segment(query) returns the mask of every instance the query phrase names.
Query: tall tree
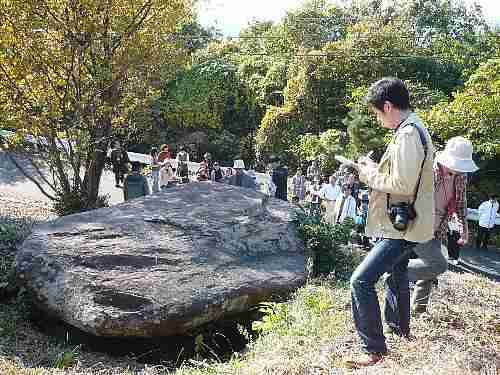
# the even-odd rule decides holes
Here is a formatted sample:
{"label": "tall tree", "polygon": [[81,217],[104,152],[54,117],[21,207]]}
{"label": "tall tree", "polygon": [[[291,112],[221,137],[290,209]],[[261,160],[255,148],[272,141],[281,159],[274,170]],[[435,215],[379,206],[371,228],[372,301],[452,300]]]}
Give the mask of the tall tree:
{"label": "tall tree", "polygon": [[[9,110],[18,114],[17,132],[22,135],[30,134],[36,137],[38,149],[55,177],[51,182],[44,178],[51,190],[41,190],[50,198],[58,202],[73,201],[71,210],[85,210],[99,205],[99,185],[113,125],[124,125],[123,98],[140,85],[147,97],[147,87],[156,87],[164,73],[184,60],[177,45],[167,38],[179,25],[191,19],[192,0],[88,0],[83,2],[74,0],[0,0],[0,90],[6,98]],[[39,176],[28,176],[36,182]]]}
{"label": "tall tree", "polygon": [[451,102],[443,101],[429,110],[421,113],[427,122],[433,134],[442,146],[450,138],[454,136],[465,136],[473,142],[475,150],[485,159],[491,159],[500,157],[500,59],[496,58],[483,63],[467,81],[463,90],[457,92]]}

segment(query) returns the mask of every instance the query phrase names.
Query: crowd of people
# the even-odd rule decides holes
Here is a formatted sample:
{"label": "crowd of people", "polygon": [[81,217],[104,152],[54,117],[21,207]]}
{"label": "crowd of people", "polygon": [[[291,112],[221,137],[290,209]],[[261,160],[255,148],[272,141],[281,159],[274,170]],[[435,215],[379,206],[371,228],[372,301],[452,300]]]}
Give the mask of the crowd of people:
{"label": "crowd of people", "polygon": [[320,170],[316,168],[317,161],[315,160],[309,168],[307,175],[304,175],[302,169],[299,168],[291,180],[291,191],[292,201],[296,203],[307,203],[309,207],[309,214],[312,216],[322,215],[325,221],[331,224],[336,224],[343,223],[346,218],[350,218],[355,221],[360,220],[366,215],[366,205],[361,204],[368,199],[367,191],[360,191],[360,184],[356,171],[346,166],[342,166],[337,173],[330,176],[325,176],[320,174]]}
{"label": "crowd of people", "polygon": [[287,201],[287,189],[288,169],[281,164],[282,159],[272,154],[269,159],[268,172],[263,178],[258,179],[254,171],[246,169],[244,161],[240,159],[234,160],[233,166],[222,168],[218,161],[213,161],[210,153],[204,153],[203,160],[199,163],[195,173],[189,170],[190,156],[186,149],[181,146],[174,158],[168,145],[162,145],[159,150],[155,147],[151,148],[149,164],[150,171],[144,174],[144,164],[137,161],[130,161],[127,153],[121,146],[119,141],[115,141],[112,148],[108,154],[108,160],[112,167],[117,188],[123,188],[124,200],[128,200],[155,193],[179,184],[194,182],[210,181],[259,190],[270,196]]}
{"label": "crowd of people", "polygon": [[[368,245],[368,239],[373,239],[373,246],[351,276],[352,312],[364,355],[346,360],[347,364],[356,368],[370,366],[381,361],[387,352],[386,334],[394,334],[410,339],[410,312],[421,313],[427,311],[432,289],[439,275],[446,271],[449,259],[452,263],[459,259],[459,248],[469,242],[466,199],[468,176],[478,170],[473,158],[473,147],[470,141],[462,137],[454,137],[447,141],[444,151],[436,154],[430,135],[422,121],[411,109],[409,92],[403,82],[396,78],[383,78],[369,88],[366,102],[382,127],[391,130],[392,138],[380,160],[375,161],[369,153],[349,166],[343,165],[331,176],[322,176],[319,160],[313,160],[306,170],[298,168],[288,184],[288,171],[281,158],[271,154],[267,178],[257,180],[254,171],[247,171],[243,160],[235,160],[232,168],[223,168],[206,152],[193,180],[188,172],[189,154],[181,147],[174,160],[167,144],[151,151],[151,175],[153,192],[168,188],[174,184],[195,181],[211,181],[260,190],[271,196],[284,200],[291,196],[293,202],[300,205],[307,203],[309,213],[333,225],[342,224],[348,217],[363,230],[364,245]],[[110,155],[117,186],[123,182],[125,200],[149,194],[148,179],[141,174],[141,165],[133,161],[131,173],[124,177],[123,166],[129,160],[117,142]],[[494,194],[479,206],[479,228],[476,247],[487,247],[490,232],[494,228],[499,205]],[[385,283],[385,302],[383,320],[375,287],[380,278]],[[410,297],[410,280],[415,286]]]}

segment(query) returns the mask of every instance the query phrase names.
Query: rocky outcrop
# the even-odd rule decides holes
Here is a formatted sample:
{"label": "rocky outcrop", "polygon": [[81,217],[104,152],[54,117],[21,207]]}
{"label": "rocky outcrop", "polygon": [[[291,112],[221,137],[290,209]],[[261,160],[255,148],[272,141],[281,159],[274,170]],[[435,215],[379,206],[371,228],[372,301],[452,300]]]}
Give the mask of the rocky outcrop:
{"label": "rocky outcrop", "polygon": [[112,337],[150,337],[189,333],[201,325],[245,311],[259,302],[278,294],[289,293],[305,282],[303,247],[294,232],[291,206],[285,202],[269,198],[254,191],[216,183],[207,182],[190,184],[172,188],[167,191],[106,208],[60,218],[37,227],[19,250],[16,259],[18,276],[32,293],[39,308],[53,316],[94,335]]}

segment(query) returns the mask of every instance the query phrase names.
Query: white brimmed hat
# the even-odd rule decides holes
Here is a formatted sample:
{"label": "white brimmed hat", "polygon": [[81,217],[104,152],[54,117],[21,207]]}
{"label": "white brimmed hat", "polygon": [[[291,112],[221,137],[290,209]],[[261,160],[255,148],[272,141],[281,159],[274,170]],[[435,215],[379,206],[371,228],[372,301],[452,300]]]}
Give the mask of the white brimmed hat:
{"label": "white brimmed hat", "polygon": [[471,142],[463,137],[458,136],[450,139],[447,143],[444,151],[439,153],[436,158],[437,162],[446,167],[457,172],[468,173],[477,171],[479,169],[472,158],[473,147]]}
{"label": "white brimmed hat", "polygon": [[233,168],[236,169],[245,169],[245,165],[243,160],[239,159],[238,160],[234,160]]}

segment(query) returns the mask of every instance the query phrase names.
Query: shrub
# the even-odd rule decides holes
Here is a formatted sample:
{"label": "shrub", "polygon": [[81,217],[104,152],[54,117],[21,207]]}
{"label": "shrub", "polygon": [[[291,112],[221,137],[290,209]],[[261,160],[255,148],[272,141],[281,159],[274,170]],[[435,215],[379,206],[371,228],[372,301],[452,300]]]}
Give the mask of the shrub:
{"label": "shrub", "polygon": [[61,194],[57,196],[58,200],[54,201],[53,208],[54,212],[61,216],[69,215],[77,213],[86,211],[94,208],[98,208],[105,207],[109,206],[108,199],[109,201],[109,195],[104,195],[97,197],[96,207],[89,207],[88,202],[88,198],[85,193],[81,192],[72,192],[66,195]]}
{"label": "shrub", "polygon": [[1,223],[0,226],[0,243],[2,246],[9,247],[14,246],[17,241],[18,241],[19,237],[19,235],[17,229],[15,225],[11,223]]}
{"label": "shrub", "polygon": [[14,296],[19,292],[15,274],[14,263],[16,246],[24,240],[31,232],[32,227],[34,223],[30,219],[22,218],[14,218],[6,216],[0,216],[0,300],[3,299]]}
{"label": "shrub", "polygon": [[354,228],[354,223],[350,220],[346,220],[342,225],[332,225],[322,221],[317,218],[308,216],[302,212],[297,212],[295,220],[299,237],[304,241],[306,248],[306,253],[308,272],[308,277],[314,277],[324,275],[332,276],[336,279],[345,280],[349,278],[354,268],[359,262],[359,256],[349,244]]}

